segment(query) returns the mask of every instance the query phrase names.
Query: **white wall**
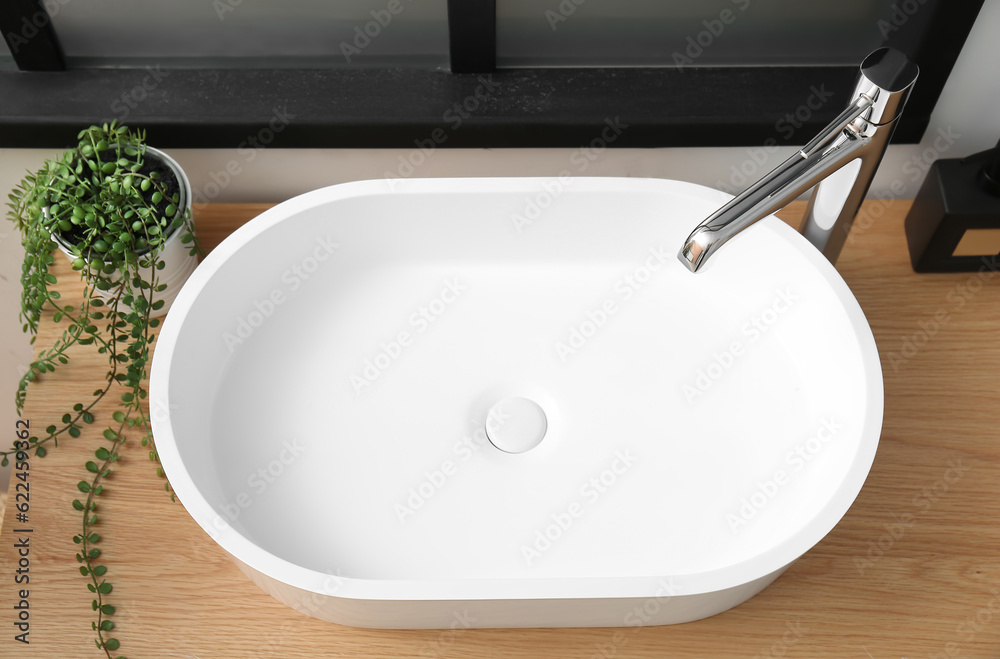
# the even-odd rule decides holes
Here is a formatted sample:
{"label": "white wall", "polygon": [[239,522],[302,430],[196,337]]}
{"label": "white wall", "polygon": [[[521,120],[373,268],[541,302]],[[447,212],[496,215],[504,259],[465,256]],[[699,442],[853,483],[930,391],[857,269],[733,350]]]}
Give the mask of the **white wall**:
{"label": "white wall", "polygon": [[[891,195],[894,188],[902,198],[911,198],[919,187],[928,164],[938,157],[961,157],[994,145],[1000,137],[1000,76],[996,75],[1000,52],[1000,0],[987,0],[931,119],[931,124],[920,145],[891,146],[869,195]],[[787,147],[770,153],[742,148],[707,148],[703,149],[609,149],[583,169],[571,159],[572,149],[546,149],[438,150],[428,155],[413,175],[423,177],[460,176],[555,176],[565,169],[576,175],[680,178],[736,192],[739,180],[731,180],[732,167],[744,165],[758,177],[794,151]],[[399,171],[401,157],[416,162],[420,157],[410,150],[261,150],[251,159],[235,150],[171,150],[188,173],[193,185],[220,202],[276,202],[305,191],[340,182],[380,177]],[[15,421],[13,399],[17,379],[30,359],[30,350],[17,321],[21,248],[12,224],[0,222],[0,424],[5,444]],[[27,169],[36,169],[51,150],[0,149],[0,191],[5,196]],[[241,172],[218,192],[209,185],[234,160]],[[805,143],[812,135],[796,135]]]}

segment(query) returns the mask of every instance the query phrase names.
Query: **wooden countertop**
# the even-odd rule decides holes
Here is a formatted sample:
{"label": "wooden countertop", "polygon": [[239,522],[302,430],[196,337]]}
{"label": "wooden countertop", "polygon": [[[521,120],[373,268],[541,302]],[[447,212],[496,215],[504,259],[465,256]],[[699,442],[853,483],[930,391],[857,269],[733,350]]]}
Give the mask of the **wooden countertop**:
{"label": "wooden countertop", "polygon": [[[881,354],[885,380],[885,422],[879,451],[863,491],[839,525],[770,587],[741,606],[707,620],[655,628],[419,631],[361,630],[317,621],[276,602],[247,580],[177,503],[171,503],[137,439],[129,440],[101,499],[100,544],[114,589],[108,600],[118,607],[114,635],[122,642],[120,653],[135,659],[145,657],[525,657],[856,657],[861,658],[1000,657],[1000,275],[984,282],[976,273],[915,275],[909,265],[902,223],[910,202],[868,202],[863,212],[876,221],[861,220],[838,265],[870,320]],[[63,441],[45,457],[31,459],[30,522],[17,523],[11,494],[0,538],[0,655],[7,657],[98,657],[91,629],[90,594],[74,560],[80,517],[71,507],[84,467],[114,406],[107,403],[82,437]],[[102,359],[87,351],[30,391],[25,417],[40,426],[61,415],[80,395],[84,401],[104,372]],[[208,249],[268,205],[208,205],[195,210],[198,232]],[[30,645],[15,642],[17,548],[20,527],[30,527]],[[55,327],[45,323],[38,344],[48,345]],[[801,202],[781,214],[786,218],[801,218]],[[938,329],[924,336],[937,313]]]}

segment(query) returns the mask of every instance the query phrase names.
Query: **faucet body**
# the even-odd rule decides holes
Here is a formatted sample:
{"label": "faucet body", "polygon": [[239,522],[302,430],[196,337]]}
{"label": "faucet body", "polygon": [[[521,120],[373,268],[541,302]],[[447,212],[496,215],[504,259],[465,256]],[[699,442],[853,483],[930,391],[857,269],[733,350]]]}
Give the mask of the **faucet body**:
{"label": "faucet body", "polygon": [[780,209],[809,189],[815,187],[801,231],[831,262],[835,262],[846,240],[856,215],[866,195],[918,73],[918,68],[905,55],[891,48],[880,48],[869,55],[861,65],[861,74],[850,104],[808,144],[699,224],[689,236],[677,256],[692,272],[697,272],[711,255],[730,239],[754,223]]}

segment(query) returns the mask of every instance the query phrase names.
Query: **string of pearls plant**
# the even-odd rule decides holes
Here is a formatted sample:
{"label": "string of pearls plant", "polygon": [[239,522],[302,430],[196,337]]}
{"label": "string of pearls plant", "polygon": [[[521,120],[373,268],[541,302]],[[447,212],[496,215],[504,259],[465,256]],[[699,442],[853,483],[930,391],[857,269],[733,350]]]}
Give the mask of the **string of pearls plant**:
{"label": "string of pearls plant", "polygon": [[[65,436],[80,437],[83,426],[96,423],[99,403],[114,392],[118,403],[101,435],[103,442],[84,465],[87,475],[76,484],[82,496],[72,502],[81,519],[80,532],[72,538],[79,547],[76,557],[91,593],[96,646],[110,659],[121,645],[113,635],[115,607],[106,600],[114,588],[107,577],[107,567],[100,562],[98,500],[127,435],[138,434],[168,492],[174,497],[160,467],[144,401],[151,345],[159,320],[152,316],[165,305],[161,295],[167,286],[160,281],[165,243],[177,232],[191,256],[199,251],[188,206],[181,201],[181,183],[171,169],[147,152],[145,133],[112,123],[81,130],[76,147],[45,163],[38,171],[28,174],[9,196],[9,217],[19,230],[25,251],[21,277],[22,289],[20,318],[34,345],[42,314],[50,314],[63,331],[54,344],[40,351],[20,381],[16,396],[17,411],[21,413],[29,387],[70,360],[68,349],[75,345],[92,346],[109,361],[105,378],[89,400],[78,402],[41,433],[28,436],[29,450],[41,458]],[[52,267],[57,246],[67,253],[82,284],[82,300],[77,304],[63,304]],[[5,466],[14,450],[0,452]]]}

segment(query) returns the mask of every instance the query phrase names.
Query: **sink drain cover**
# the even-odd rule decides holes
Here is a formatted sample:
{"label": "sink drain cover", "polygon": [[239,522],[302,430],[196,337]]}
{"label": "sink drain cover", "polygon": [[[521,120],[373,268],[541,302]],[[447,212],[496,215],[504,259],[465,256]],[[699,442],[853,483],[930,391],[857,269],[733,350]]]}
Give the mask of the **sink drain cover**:
{"label": "sink drain cover", "polygon": [[521,397],[508,397],[495,404],[489,411],[486,422],[486,433],[490,441],[496,448],[509,453],[523,453],[537,446],[543,438],[547,429],[547,420],[544,412],[540,406],[532,400]]}

